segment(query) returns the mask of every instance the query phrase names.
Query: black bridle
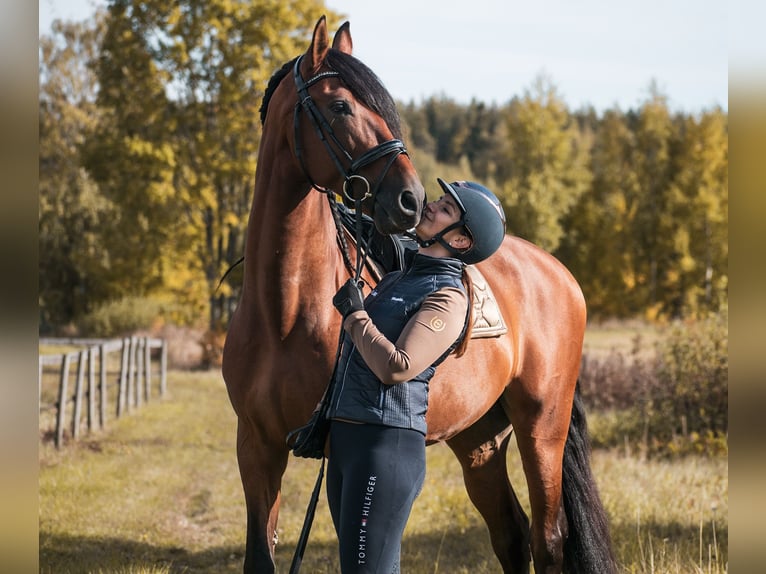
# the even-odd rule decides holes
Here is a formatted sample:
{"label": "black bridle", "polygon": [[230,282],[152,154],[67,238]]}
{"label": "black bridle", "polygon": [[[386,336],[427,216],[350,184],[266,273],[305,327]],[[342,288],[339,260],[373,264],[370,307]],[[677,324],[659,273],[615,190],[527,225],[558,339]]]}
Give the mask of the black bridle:
{"label": "black bridle", "polygon": [[[355,160],[336,137],[331,125],[317,107],[313,99],[308,92],[308,88],[323,79],[340,76],[339,72],[333,70],[318,73],[306,81],[301,77],[299,66],[304,56],[299,56],[293,67],[293,75],[299,99],[294,109],[295,154],[306,177],[313,188],[327,195],[333,209],[336,226],[340,225],[336,206],[334,202],[335,192],[316,183],[310,175],[305,164],[300,134],[300,111],[304,112],[311,122],[318,136],[343,179],[343,195],[355,205],[357,225],[357,265],[354,271],[355,279],[360,279],[362,262],[361,254],[363,239],[361,235],[361,203],[375,194],[382,181],[396,159],[401,154],[407,155],[407,151],[402,141],[398,139],[387,140],[367,151]],[[389,155],[389,159],[372,187],[367,178],[357,173],[361,168]],[[351,268],[342,229],[338,226],[338,235],[342,245],[347,267]],[[363,185],[363,193],[359,195],[355,194],[353,189],[355,181]],[[339,149],[348,167],[347,169],[335,149]]]}
{"label": "black bridle", "polygon": [[[293,69],[293,75],[298,95],[298,100],[294,111],[295,153],[305,175],[314,188],[325,193],[332,193],[332,191],[316,184],[309,174],[304,161],[300,135],[300,111],[303,110],[311,122],[317,134],[344,180],[343,193],[349,200],[354,201],[358,199],[353,192],[353,181],[358,180],[364,184],[365,191],[361,198],[363,200],[375,194],[381,182],[397,157],[402,153],[406,155],[407,151],[402,141],[398,139],[389,140],[377,145],[354,160],[336,137],[331,125],[317,107],[313,99],[308,92],[308,88],[321,80],[332,77],[340,77],[340,73],[334,70],[322,72],[304,81],[300,73],[299,67],[303,56],[296,59]],[[357,173],[362,168],[386,156],[391,156],[372,188],[368,180]],[[329,140],[340,150],[349,166],[347,170]]]}

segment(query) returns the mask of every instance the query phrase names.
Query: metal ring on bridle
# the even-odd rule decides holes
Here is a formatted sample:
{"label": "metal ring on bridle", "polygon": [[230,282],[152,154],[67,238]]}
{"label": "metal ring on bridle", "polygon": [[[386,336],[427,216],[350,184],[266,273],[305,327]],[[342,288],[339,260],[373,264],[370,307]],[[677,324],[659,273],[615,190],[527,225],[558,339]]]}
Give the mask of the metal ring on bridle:
{"label": "metal ring on bridle", "polygon": [[[343,184],[343,193],[345,197],[351,201],[363,201],[370,197],[371,197],[370,185],[368,180],[364,177],[359,175],[354,174],[347,177]],[[366,187],[366,191],[362,197],[358,200],[353,194],[353,184],[351,188],[352,190],[351,195],[348,191],[349,183],[354,179],[358,179],[362,181]]]}

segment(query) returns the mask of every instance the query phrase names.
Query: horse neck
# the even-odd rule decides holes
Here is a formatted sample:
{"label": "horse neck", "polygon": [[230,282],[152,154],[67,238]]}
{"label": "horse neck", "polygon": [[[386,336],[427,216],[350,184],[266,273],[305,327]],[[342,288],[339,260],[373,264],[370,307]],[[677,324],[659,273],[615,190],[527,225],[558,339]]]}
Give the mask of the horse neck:
{"label": "horse neck", "polygon": [[280,169],[277,162],[261,158],[258,163],[274,167],[257,176],[247,235],[245,276],[243,286],[242,303],[253,310],[252,319],[279,331],[280,337],[286,337],[300,320],[314,324],[316,329],[326,329],[328,324],[336,319],[331,303],[331,298],[346,273],[336,241],[336,229],[327,198],[296,176],[296,170]]}

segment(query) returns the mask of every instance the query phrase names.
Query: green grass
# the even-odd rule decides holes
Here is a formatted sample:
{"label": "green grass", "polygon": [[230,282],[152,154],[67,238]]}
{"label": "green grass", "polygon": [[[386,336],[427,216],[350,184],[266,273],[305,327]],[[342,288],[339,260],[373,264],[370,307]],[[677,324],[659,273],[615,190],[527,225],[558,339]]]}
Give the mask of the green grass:
{"label": "green grass", "polygon": [[[57,452],[49,442],[40,444],[39,503],[40,572],[48,574],[90,573],[159,574],[240,572],[244,550],[245,510],[235,457],[235,420],[219,373],[170,372],[167,399],[153,401],[130,416],[111,421],[107,431],[96,433]],[[691,458],[670,462],[643,461],[615,452],[594,452],[593,467],[612,524],[615,548],[624,572],[728,572],[728,468],[726,459]],[[410,573],[498,573],[484,524],[466,497],[458,464],[443,444],[428,448],[428,472],[423,492],[416,503],[403,540],[403,571]],[[278,571],[287,572],[320,462],[292,458],[284,482],[277,557]],[[301,571],[312,573],[337,573],[336,541],[323,493]],[[526,489],[514,447],[507,463],[519,498],[528,509]]]}

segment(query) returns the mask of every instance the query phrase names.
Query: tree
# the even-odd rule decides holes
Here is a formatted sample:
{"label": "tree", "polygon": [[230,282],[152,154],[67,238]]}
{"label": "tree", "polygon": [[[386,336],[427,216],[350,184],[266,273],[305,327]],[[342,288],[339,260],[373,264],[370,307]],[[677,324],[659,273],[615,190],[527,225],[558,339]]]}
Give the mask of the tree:
{"label": "tree", "polygon": [[111,0],[98,69],[101,87],[98,103],[108,112],[109,122],[90,143],[87,166],[109,197],[121,207],[121,231],[127,235],[114,245],[114,262],[123,277],[131,277],[130,290],[140,294],[159,293],[195,310],[210,308],[209,325],[214,328],[225,322],[227,285],[217,294],[217,283],[231,262],[242,252],[260,134],[258,109],[269,78],[278,66],[305,50],[306,39],[324,10],[323,3],[310,0],[294,0],[285,2],[230,0],[165,2],[159,1]]}
{"label": "tree", "polygon": [[[449,181],[460,180],[476,180],[491,187],[495,187],[494,177],[497,166],[505,155],[505,144],[504,127],[500,118],[500,112],[493,106],[488,106],[475,100],[465,107],[448,98],[429,98],[418,108],[412,103],[405,105],[399,104],[407,132],[410,150],[414,152],[418,160],[414,162],[427,188],[434,183],[437,176]],[[436,193],[441,193],[437,186]]]}
{"label": "tree", "polygon": [[101,272],[105,253],[100,242],[102,231],[112,215],[112,205],[101,196],[97,186],[82,167],[81,148],[98,124],[100,115],[96,106],[97,80],[88,63],[96,56],[101,30],[101,18],[88,22],[53,22],[52,35],[40,37],[39,135],[39,292],[40,326],[43,331],[69,323],[109,295]]}
{"label": "tree", "polygon": [[511,102],[506,113],[506,156],[503,163],[497,166],[496,176],[501,186],[500,191],[508,219],[508,230],[538,244],[546,250],[553,251],[558,247],[563,234],[562,219],[591,182],[587,165],[587,142],[583,141],[565,105],[557,95],[555,87],[540,76],[531,91],[527,91],[524,97]]}
{"label": "tree", "polygon": [[616,109],[607,111],[595,127],[594,139],[590,154],[590,170],[593,177],[591,186],[580,198],[563,220],[565,232],[561,245],[556,254],[571,270],[582,286],[591,317],[617,316],[622,317],[634,315],[637,308],[632,298],[634,259],[630,229],[637,210],[629,204],[628,198],[639,194],[631,161],[635,144],[634,137],[626,122],[625,115]]}
{"label": "tree", "polygon": [[464,152],[469,161],[473,172],[478,180],[486,185],[495,186],[498,167],[507,156],[508,140],[506,126],[502,121],[500,111],[494,106],[488,106],[473,99],[466,109],[468,128],[468,134],[464,142]]}
{"label": "tree", "polygon": [[669,295],[666,301],[666,311],[673,316],[688,316],[717,310],[726,304],[728,283],[728,138],[726,117],[719,109],[704,114],[698,119],[694,117],[679,118],[680,128],[676,166],[669,192],[670,201],[669,210],[675,224],[671,237],[675,265],[668,271],[663,288]]}
{"label": "tree", "polygon": [[661,278],[671,264],[673,250],[668,248],[673,221],[668,209],[668,195],[672,172],[671,156],[674,127],[665,96],[652,87],[649,99],[641,106],[640,113],[634,116],[633,129],[635,136],[635,144],[631,160],[637,183],[628,199],[630,208],[636,212],[631,222],[632,249],[635,254],[633,287],[642,302],[642,308],[646,308],[651,316],[657,315],[663,307],[663,296],[660,292]]}

